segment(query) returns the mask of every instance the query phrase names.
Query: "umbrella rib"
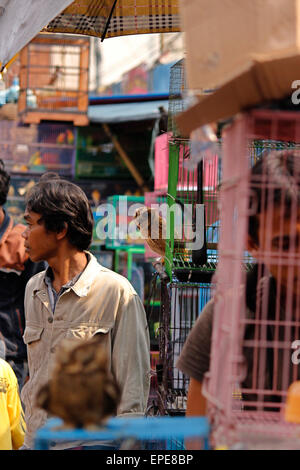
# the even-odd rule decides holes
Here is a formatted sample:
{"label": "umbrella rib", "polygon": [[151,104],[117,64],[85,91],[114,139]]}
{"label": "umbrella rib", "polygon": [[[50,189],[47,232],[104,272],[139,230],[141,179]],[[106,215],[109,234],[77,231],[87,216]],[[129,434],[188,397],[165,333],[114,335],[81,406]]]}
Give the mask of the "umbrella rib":
{"label": "umbrella rib", "polygon": [[117,1],[118,0],[114,0],[114,2],[107,21],[103,32],[101,37],[101,41],[102,43],[105,38],[108,28],[110,24],[111,18],[115,8]]}

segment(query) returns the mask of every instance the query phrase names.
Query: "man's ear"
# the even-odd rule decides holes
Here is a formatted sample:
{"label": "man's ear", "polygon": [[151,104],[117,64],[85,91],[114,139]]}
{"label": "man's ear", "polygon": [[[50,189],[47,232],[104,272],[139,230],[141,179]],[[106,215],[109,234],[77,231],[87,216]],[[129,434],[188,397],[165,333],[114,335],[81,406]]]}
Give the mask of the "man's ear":
{"label": "man's ear", "polygon": [[64,228],[59,232],[57,232],[56,237],[57,235],[57,240],[61,240],[62,239],[66,236],[68,229],[68,225],[65,221],[64,224]]}

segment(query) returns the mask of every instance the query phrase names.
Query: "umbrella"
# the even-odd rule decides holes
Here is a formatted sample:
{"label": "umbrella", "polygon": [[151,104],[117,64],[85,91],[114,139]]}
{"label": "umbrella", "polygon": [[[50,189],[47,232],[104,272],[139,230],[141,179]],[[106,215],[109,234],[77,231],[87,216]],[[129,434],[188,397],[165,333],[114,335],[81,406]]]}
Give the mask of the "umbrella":
{"label": "umbrella", "polygon": [[166,32],[176,32],[180,31],[179,0],[76,0],[54,19],[48,25],[44,31],[51,32],[82,34],[101,37],[102,41],[106,37],[112,37],[125,35]]}
{"label": "umbrella", "polygon": [[180,32],[179,0],[78,0],[74,1],[68,0],[0,0],[0,70],[5,65],[34,37],[41,31],[48,32],[82,34],[101,38],[135,34],[140,34],[166,32]]}
{"label": "umbrella", "polygon": [[0,64],[6,65],[35,35],[39,33],[41,29],[67,6],[73,1],[69,0],[5,0],[0,0]]}

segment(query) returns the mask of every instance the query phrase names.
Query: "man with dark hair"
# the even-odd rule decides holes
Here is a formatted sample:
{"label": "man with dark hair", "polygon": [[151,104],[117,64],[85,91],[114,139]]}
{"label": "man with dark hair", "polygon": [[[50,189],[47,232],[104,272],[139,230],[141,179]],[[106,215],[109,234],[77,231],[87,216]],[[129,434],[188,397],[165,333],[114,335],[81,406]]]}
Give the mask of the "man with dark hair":
{"label": "man with dark hair", "polygon": [[35,406],[35,396],[42,384],[48,381],[54,362],[54,354],[64,338],[73,339],[87,339],[97,334],[107,349],[110,361],[109,366],[122,391],[122,397],[118,412],[118,416],[140,416],[144,414],[149,390],[150,355],[149,350],[149,335],[144,307],[140,299],[131,285],[124,277],[99,265],[94,256],[87,250],[92,241],[93,217],[86,195],[76,184],[53,177],[48,179],[44,177],[28,194],[25,216],[28,226],[24,234],[26,251],[33,261],[46,260],[49,265],[47,270],[33,277],[26,288],[25,303],[26,326],[24,337],[28,352],[30,379],[21,392],[25,410],[27,432],[24,445],[32,448],[34,432],[46,422],[47,414]]}
{"label": "man with dark hair", "polygon": [[45,263],[40,263],[36,264],[31,261],[25,251],[24,242],[22,236],[25,226],[21,224],[14,224],[13,220],[7,213],[3,207],[7,200],[10,181],[10,176],[5,170],[3,161],[0,159],[0,338],[2,353],[2,358],[6,360],[12,367],[18,379],[19,388],[21,389],[27,376],[27,360],[26,347],[23,341],[22,337],[25,325],[24,308],[24,298],[25,288],[28,281],[33,275],[45,268]]}
{"label": "man with dark hair", "polygon": [[[275,151],[263,156],[252,169],[250,176],[249,220],[248,233],[248,249],[257,261],[252,270],[247,274],[245,294],[247,323],[241,340],[248,344],[260,335],[257,328],[259,315],[265,308],[266,316],[261,323],[269,321],[264,338],[268,344],[275,344],[276,334],[279,342],[284,336],[283,326],[278,326],[280,321],[284,320],[287,308],[292,309],[294,319],[299,317],[300,280],[299,275],[299,261],[293,255],[299,253],[300,241],[300,151]],[[206,415],[206,400],[202,393],[202,386],[205,374],[209,371],[214,309],[214,299],[211,299],[206,305],[189,334],[176,367],[190,377],[190,381],[187,406],[187,415]],[[279,411],[274,402],[281,402],[282,396],[277,392],[284,389],[282,376],[284,367],[283,350],[278,348],[274,361],[274,350],[269,346],[266,350],[266,363],[262,375],[264,383],[260,386],[265,390],[274,390],[274,380],[276,380],[277,394],[268,393],[269,406],[268,411]],[[247,367],[242,385],[243,391],[244,409],[250,409],[246,402],[252,402],[251,409],[255,409],[253,402],[257,401],[257,395],[250,391],[253,387],[252,375],[255,371],[253,353],[253,347],[243,345],[243,353]],[[289,371],[286,367],[285,373],[291,383],[299,373],[299,370],[295,371],[291,362]],[[274,327],[276,311],[278,325]]]}

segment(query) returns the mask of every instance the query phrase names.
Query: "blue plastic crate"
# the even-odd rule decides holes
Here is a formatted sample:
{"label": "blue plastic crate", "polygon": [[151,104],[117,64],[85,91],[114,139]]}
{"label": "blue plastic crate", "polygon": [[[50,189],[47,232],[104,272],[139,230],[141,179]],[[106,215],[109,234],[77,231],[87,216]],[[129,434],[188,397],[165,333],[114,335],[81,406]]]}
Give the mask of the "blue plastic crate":
{"label": "blue plastic crate", "polygon": [[127,418],[111,418],[103,428],[94,431],[82,429],[56,429],[63,424],[60,419],[56,418],[49,419],[44,426],[37,431],[34,446],[35,450],[47,450],[51,448],[51,442],[80,442],[84,443],[98,441],[117,441],[124,442],[126,441],[135,442],[140,446],[134,448],[145,450],[153,449],[160,450],[184,450],[184,440],[188,438],[199,438],[203,439],[203,448],[207,451],[209,447],[208,441],[210,428],[206,417],[167,417]]}

